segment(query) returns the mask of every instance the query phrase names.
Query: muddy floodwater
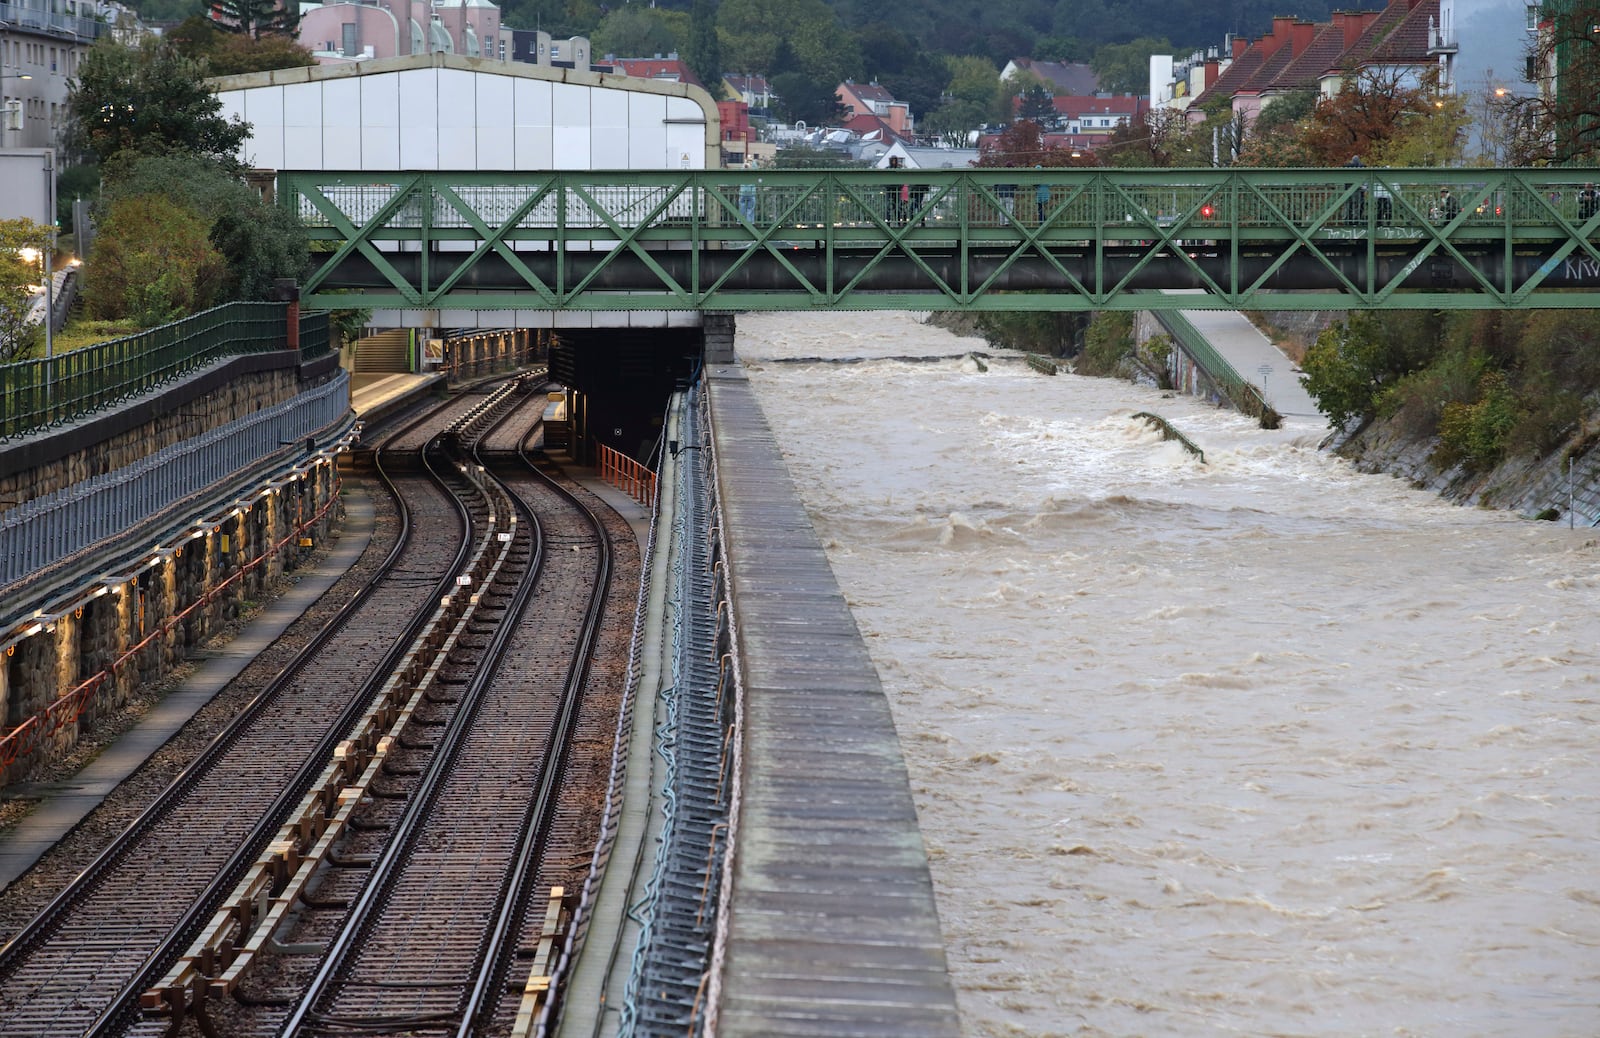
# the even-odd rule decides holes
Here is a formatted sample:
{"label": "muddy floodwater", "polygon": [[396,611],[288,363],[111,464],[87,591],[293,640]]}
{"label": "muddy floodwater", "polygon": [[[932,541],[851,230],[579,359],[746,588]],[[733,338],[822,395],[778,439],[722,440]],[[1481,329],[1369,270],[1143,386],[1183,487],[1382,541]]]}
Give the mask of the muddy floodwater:
{"label": "muddy floodwater", "polygon": [[[1240,415],[1117,380],[1043,376],[998,353],[984,370],[964,353],[987,348],[899,314],[740,315],[737,347],[884,683],[907,758],[967,1035],[1575,1036],[1600,1035],[1600,533],[1450,505],[1390,477],[1361,474],[1321,450],[1315,421],[1265,432]],[[1205,451],[1203,463],[1132,415],[1145,410],[1163,415]]]}

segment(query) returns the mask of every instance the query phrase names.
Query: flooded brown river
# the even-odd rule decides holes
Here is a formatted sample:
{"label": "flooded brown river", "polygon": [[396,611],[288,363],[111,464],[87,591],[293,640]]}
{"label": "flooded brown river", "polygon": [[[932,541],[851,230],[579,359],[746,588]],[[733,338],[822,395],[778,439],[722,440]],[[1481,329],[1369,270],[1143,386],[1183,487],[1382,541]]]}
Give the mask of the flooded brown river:
{"label": "flooded brown river", "polygon": [[[740,315],[738,348],[883,680],[904,747],[932,868],[953,977],[968,1035],[1583,1036],[1600,1035],[1600,533],[1452,506],[1389,477],[1364,475],[1319,450],[1315,422],[1270,432],[1233,413],[1115,380],[1042,376],[998,353],[986,373],[959,353],[986,348],[900,314]],[[1158,412],[1205,450],[1204,464],[1131,415]]]}

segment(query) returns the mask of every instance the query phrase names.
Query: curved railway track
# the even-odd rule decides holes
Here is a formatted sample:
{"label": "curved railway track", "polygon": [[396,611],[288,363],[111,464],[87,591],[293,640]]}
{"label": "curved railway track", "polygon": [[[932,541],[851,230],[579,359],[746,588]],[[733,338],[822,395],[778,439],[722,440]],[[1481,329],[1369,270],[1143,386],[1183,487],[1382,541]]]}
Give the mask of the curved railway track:
{"label": "curved railway track", "polygon": [[[560,802],[593,792],[562,787],[563,765],[581,702],[608,590],[611,564],[607,533],[599,518],[577,498],[537,471],[524,455],[521,465],[498,465],[494,475],[517,500],[537,538],[530,579],[499,591],[504,603],[474,623],[473,638],[482,640],[495,661],[464,690],[461,706],[386,852],[374,862],[372,877],[298,1003],[281,1026],[284,1034],[404,1033],[413,1035],[478,1033],[477,1023],[492,1013],[523,936],[541,864],[549,854],[589,861],[593,840],[557,824]],[[541,928],[546,914],[541,904],[536,912]]]}
{"label": "curved railway track", "polygon": [[[201,1033],[256,1034],[507,1034],[543,993],[538,982],[566,923],[561,890],[577,890],[593,857],[622,687],[632,594],[609,591],[612,539],[635,568],[637,549],[625,522],[585,493],[541,474],[521,447],[537,437],[543,375],[505,391],[459,399],[393,432],[380,451],[386,481],[411,514],[382,572],[97,861],[0,952],[0,1035],[174,1034],[192,1016]],[[395,683],[416,690],[404,710],[393,709]],[[459,450],[446,464],[442,444]]]}
{"label": "curved railway track", "polygon": [[[380,576],[199,756],[137,820],[37,917],[0,950],[0,1035],[32,1038],[114,1032],[143,985],[158,971],[160,954],[203,921],[206,901],[214,900],[257,851],[267,824],[305,791],[320,759],[330,755],[350,720],[360,712],[375,680],[390,668],[408,639],[395,634],[412,630],[446,586],[468,551],[469,510],[434,476],[397,475],[388,482],[407,505],[405,527]],[[457,472],[445,478],[465,487]]]}

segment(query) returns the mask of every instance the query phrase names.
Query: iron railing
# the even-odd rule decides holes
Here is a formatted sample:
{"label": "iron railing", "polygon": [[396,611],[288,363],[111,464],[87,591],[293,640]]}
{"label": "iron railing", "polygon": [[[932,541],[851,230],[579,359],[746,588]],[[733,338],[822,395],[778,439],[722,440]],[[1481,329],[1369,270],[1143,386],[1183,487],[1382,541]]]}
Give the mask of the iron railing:
{"label": "iron railing", "polygon": [[261,410],[150,454],[123,468],[26,501],[0,514],[0,591],[152,519],[172,506],[270,457],[299,450],[304,439],[324,431],[349,413],[349,377],[341,371],[334,379],[282,403]]}
{"label": "iron railing", "polygon": [[[286,345],[286,304],[270,302],[232,302],[172,323],[107,342],[51,356],[0,365],[0,391],[6,404],[0,412],[0,441],[66,423],[140,395],[230,356],[283,350]],[[326,312],[307,312],[300,316],[301,355],[308,358],[327,353],[330,348],[329,318]]]}
{"label": "iron railing", "polygon": [[[350,305],[334,288],[359,290],[362,305],[409,308],[612,310],[952,309],[957,310],[1523,308],[1600,306],[1600,212],[1584,185],[1600,175],[1587,169],[936,169],[865,171],[282,172],[276,198],[299,215],[320,252],[301,296],[309,306]],[[1202,289],[1199,297],[1167,300],[1138,295],[1150,289]]]}

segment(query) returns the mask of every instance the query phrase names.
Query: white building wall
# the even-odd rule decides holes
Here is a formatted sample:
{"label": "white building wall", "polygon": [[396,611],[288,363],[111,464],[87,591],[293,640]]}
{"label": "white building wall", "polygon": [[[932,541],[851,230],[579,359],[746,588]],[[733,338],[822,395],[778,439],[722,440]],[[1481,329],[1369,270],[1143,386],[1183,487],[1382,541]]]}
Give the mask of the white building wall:
{"label": "white building wall", "polygon": [[[354,171],[467,171],[623,169],[652,170],[715,168],[719,162],[719,128],[715,104],[705,90],[687,85],[519,63],[431,54],[214,79],[225,118],[236,116],[252,124],[252,134],[241,150],[241,160],[254,169]],[[375,326],[466,327],[643,327],[699,326],[699,314],[660,311],[647,313],[378,310],[371,320]]]}
{"label": "white building wall", "polygon": [[252,125],[252,135],[241,150],[241,158],[251,168],[307,170],[705,169],[718,165],[716,106],[704,91],[681,84],[601,75],[582,71],[435,54],[216,79],[225,117],[237,116]]}

